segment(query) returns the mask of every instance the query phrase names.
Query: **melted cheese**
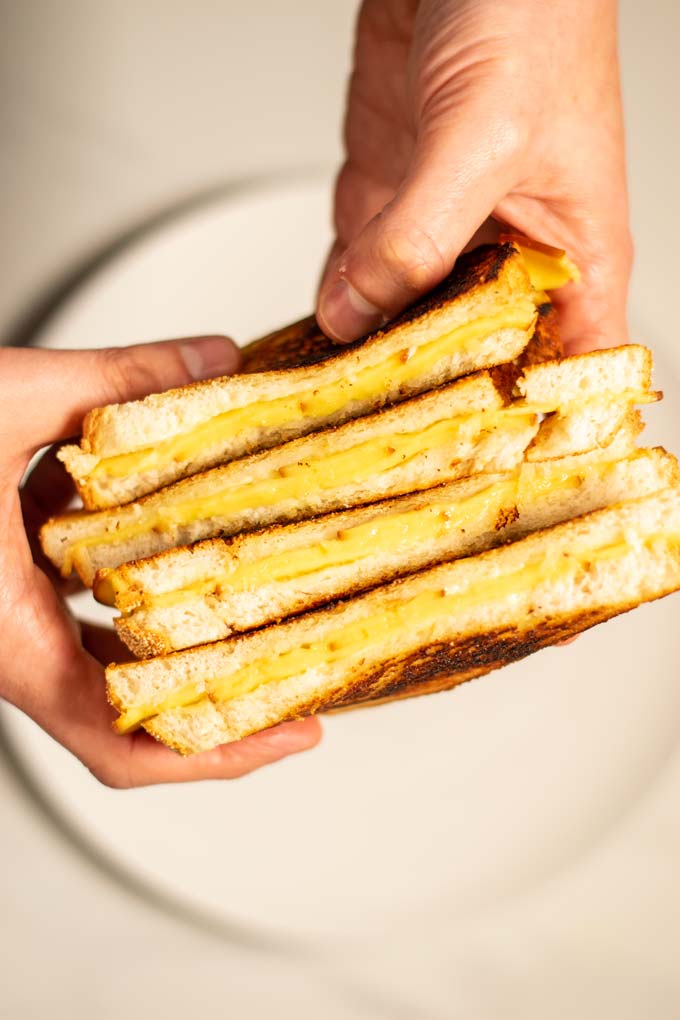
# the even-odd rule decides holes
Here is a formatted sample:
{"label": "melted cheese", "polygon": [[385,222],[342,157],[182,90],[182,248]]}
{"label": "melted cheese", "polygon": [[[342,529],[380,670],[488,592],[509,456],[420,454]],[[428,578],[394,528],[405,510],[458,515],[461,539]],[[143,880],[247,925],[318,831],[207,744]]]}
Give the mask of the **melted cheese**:
{"label": "melted cheese", "polygon": [[89,477],[124,477],[149,470],[172,461],[189,462],[198,452],[253,429],[278,428],[305,418],[329,418],[350,403],[380,397],[386,390],[405,385],[419,376],[429,373],[439,361],[471,346],[500,329],[515,328],[530,331],[536,318],[532,299],[523,298],[499,313],[456,328],[445,335],[418,347],[402,349],[381,362],[358,369],[346,377],[312,390],[305,390],[270,400],[254,402],[222,413],[184,433],[145,449],[102,459],[92,470]]}
{"label": "melted cheese", "polygon": [[[403,512],[396,510],[361,524],[337,531],[335,535],[308,546],[293,548],[245,564],[234,558],[230,569],[216,576],[208,576],[176,590],[144,596],[144,604],[159,608],[176,605],[187,600],[206,596],[231,594],[276,583],[281,584],[333,568],[358,564],[377,555],[381,557],[438,540],[450,530],[464,530],[474,524],[481,531],[480,520],[487,520],[487,527],[493,527],[499,510],[513,503],[520,477],[518,473],[510,479],[487,486],[480,492],[459,502],[448,505],[437,504]],[[97,597],[124,610],[126,602],[136,608],[140,600],[139,594],[122,591],[117,595],[112,587],[107,601],[98,590]]]}
{"label": "melted cheese", "polygon": [[347,485],[379,476],[405,464],[424,453],[475,438],[483,430],[502,429],[523,429],[535,423],[536,415],[525,407],[519,415],[515,408],[484,411],[435,422],[424,428],[413,432],[394,433],[357,444],[348,449],[328,453],[321,459],[299,462],[281,467],[277,472],[263,479],[229,487],[211,494],[174,501],[169,496],[163,505],[146,509],[130,525],[114,520],[110,530],[106,530],[106,520],[111,524],[111,514],[105,514],[101,532],[72,544],[62,570],[68,574],[79,551],[95,545],[120,543],[155,530],[166,530],[198,520],[229,517],[252,507],[272,506],[290,500],[300,500],[311,490],[340,489]]}
{"label": "melted cheese", "polygon": [[530,278],[532,286],[537,293],[558,289],[572,281],[578,282],[581,278],[580,271],[564,250],[545,245],[514,234],[501,234],[499,241],[513,241],[519,249]]}
{"label": "melted cheese", "polygon": [[[499,511],[526,502],[536,503],[540,499],[561,490],[578,487],[583,481],[583,470],[547,469],[539,473],[532,471],[526,480],[524,470],[516,471],[508,478],[485,487],[474,495],[448,504],[436,503],[417,509],[401,512],[396,508],[361,524],[340,530],[334,535],[308,546],[292,548],[242,564],[236,556],[228,569],[217,575],[209,575],[183,587],[161,593],[128,592],[124,585],[116,588],[111,584],[106,592],[102,585],[97,592],[98,599],[123,611],[136,609],[141,604],[160,608],[211,595],[222,596],[259,588],[265,585],[286,583],[336,567],[359,564],[368,559],[387,555],[437,541],[452,530],[461,531],[474,528],[476,534],[494,527]],[[588,476],[601,478],[613,465],[589,465]]]}
{"label": "melted cheese", "polygon": [[[536,554],[520,568],[509,573],[453,588],[427,590],[405,600],[386,598],[380,610],[328,633],[324,638],[287,649],[272,657],[257,659],[222,676],[205,678],[205,692],[217,703],[226,702],[254,691],[257,687],[298,677],[313,669],[327,668],[344,661],[362,659],[373,649],[384,655],[382,647],[400,633],[417,625],[419,632],[436,624],[442,618],[490,603],[510,599],[517,602],[543,584],[572,577],[593,564],[623,557],[637,544],[652,548],[679,543],[680,535],[656,534],[638,539],[624,537],[606,546],[578,550],[555,548]],[[117,732],[128,732],[146,719],[171,707],[169,698],[160,704],[138,706],[122,714],[116,723]],[[172,695],[172,707],[197,701],[196,686],[187,686]],[[421,641],[428,642],[425,633]]]}

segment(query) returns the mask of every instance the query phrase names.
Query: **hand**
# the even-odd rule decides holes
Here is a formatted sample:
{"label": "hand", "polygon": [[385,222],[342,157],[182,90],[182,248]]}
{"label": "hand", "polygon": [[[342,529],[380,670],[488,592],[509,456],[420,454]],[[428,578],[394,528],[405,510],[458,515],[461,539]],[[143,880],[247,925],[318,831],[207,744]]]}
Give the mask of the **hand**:
{"label": "hand", "polygon": [[218,336],[111,350],[54,352],[0,348],[0,403],[3,421],[0,448],[0,509],[3,525],[0,540],[0,695],[20,708],[76,756],[106,785],[122,787],[213,778],[232,778],[316,744],[321,730],[316,719],[287,724],[185,760],[141,731],[122,738],[110,728],[116,713],[107,705],[102,662],[129,657],[111,631],[79,625],[72,619],[37,549],[36,533],[47,517],[65,509],[74,494],[70,480],[50,449],[38,462],[20,492],[19,486],[31,457],[45,445],[77,434],[85,413],[91,407],[131,399],[197,379],[233,371],[238,365],[238,351],[230,341]]}
{"label": "hand", "polygon": [[348,341],[379,325],[443,278],[470,240],[495,239],[499,222],[518,232],[566,249],[582,270],[583,280],[555,293],[565,345],[571,352],[625,342],[627,290],[632,254],[629,232],[617,56],[615,0],[421,0],[365,0],[358,21],[354,72],[351,81],[345,127],[346,161],[338,178],[335,199],[335,240],[320,289],[317,314],[323,329],[337,340]]}

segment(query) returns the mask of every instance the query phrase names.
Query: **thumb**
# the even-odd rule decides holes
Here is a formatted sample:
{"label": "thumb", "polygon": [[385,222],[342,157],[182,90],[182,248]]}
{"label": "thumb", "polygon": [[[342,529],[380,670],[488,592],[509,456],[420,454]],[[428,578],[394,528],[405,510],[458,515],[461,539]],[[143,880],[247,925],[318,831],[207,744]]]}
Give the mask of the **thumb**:
{"label": "thumb", "polygon": [[94,407],[140,398],[151,393],[237,370],[240,358],[238,349],[231,339],[220,336],[207,336],[124,347],[81,351],[52,351],[36,349],[0,348],[0,393],[10,422],[8,439],[15,452],[30,453],[49,443],[71,437],[80,431],[84,415]]}
{"label": "thumb", "polygon": [[345,250],[325,278],[318,300],[317,316],[322,329],[335,340],[350,341],[383,323],[447,276],[466,243],[513,186],[514,158],[518,148],[518,136],[512,124],[498,119],[498,114],[472,99],[455,122],[422,129],[408,173],[394,198],[373,218]]}

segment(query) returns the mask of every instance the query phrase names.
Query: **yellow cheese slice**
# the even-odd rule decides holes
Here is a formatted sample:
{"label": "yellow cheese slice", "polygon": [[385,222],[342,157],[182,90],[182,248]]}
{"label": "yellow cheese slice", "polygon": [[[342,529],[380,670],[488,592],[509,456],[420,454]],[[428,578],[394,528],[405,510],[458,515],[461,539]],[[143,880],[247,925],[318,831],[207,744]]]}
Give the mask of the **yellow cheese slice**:
{"label": "yellow cheese slice", "polygon": [[581,278],[580,271],[564,250],[540,243],[519,235],[502,233],[499,241],[511,241],[519,248],[533,288],[535,292],[544,292],[558,289],[571,281],[578,282]]}
{"label": "yellow cheese slice", "polygon": [[[519,478],[517,472],[512,478],[484,487],[482,491],[462,501],[448,505],[436,504],[400,513],[396,510],[359,525],[337,531],[336,535],[312,545],[289,549],[245,564],[234,558],[230,570],[168,592],[143,596],[143,604],[159,608],[172,606],[191,599],[213,594],[221,595],[256,589],[268,584],[285,582],[309,576],[333,567],[359,564],[368,558],[435,541],[451,530],[469,527],[473,521],[479,526],[480,520],[489,520],[488,526],[493,527],[498,511],[515,500]],[[124,611],[126,603],[136,608],[140,603],[140,594],[120,590],[118,596],[111,586],[107,592],[97,591],[97,598]],[[101,598],[108,593],[108,599]]]}
{"label": "yellow cheese slice", "polygon": [[[167,592],[157,593],[129,591],[123,583],[108,580],[98,586],[97,597],[100,602],[115,606],[125,614],[143,605],[162,608],[209,595],[227,595],[306,577],[334,567],[357,565],[368,559],[439,540],[447,531],[474,528],[479,534],[485,527],[493,527],[499,511],[527,502],[534,503],[557,491],[580,486],[584,476],[584,468],[569,470],[547,466],[543,471],[520,469],[507,478],[483,487],[480,491],[464,499],[446,504],[439,502],[418,509],[400,512],[397,507],[359,525],[344,528],[331,537],[311,545],[292,548],[245,563],[234,557],[229,569]],[[589,478],[601,479],[616,468],[618,462],[587,466],[586,472]]]}
{"label": "yellow cheese slice", "polygon": [[145,449],[102,459],[89,474],[90,478],[121,477],[143,472],[172,461],[183,462],[191,460],[201,450],[255,428],[277,428],[300,419],[333,415],[348,404],[379,396],[389,388],[407,383],[419,376],[429,372],[439,361],[455,352],[473,346],[490,334],[501,329],[516,328],[530,332],[533,328],[536,315],[534,302],[525,296],[497,314],[481,318],[459,327],[428,343],[399,351],[380,363],[364,367],[334,382],[312,390],[305,390],[272,400],[258,401],[220,414],[184,433]]}

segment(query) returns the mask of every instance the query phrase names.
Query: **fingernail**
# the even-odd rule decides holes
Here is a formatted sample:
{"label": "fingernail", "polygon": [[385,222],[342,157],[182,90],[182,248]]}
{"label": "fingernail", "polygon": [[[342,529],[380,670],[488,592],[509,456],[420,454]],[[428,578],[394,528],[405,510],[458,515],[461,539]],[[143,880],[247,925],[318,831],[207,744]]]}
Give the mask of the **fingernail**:
{"label": "fingernail", "polygon": [[193,380],[202,380],[212,378],[220,375],[231,374],[238,368],[239,356],[238,350],[233,342],[226,337],[216,336],[194,338],[180,344],[180,352],[187,370]]}
{"label": "fingernail", "polygon": [[379,309],[362,297],[354,287],[344,278],[334,284],[321,301],[319,312],[322,326],[332,338],[341,342],[349,342],[362,336],[381,325],[385,318]]}

